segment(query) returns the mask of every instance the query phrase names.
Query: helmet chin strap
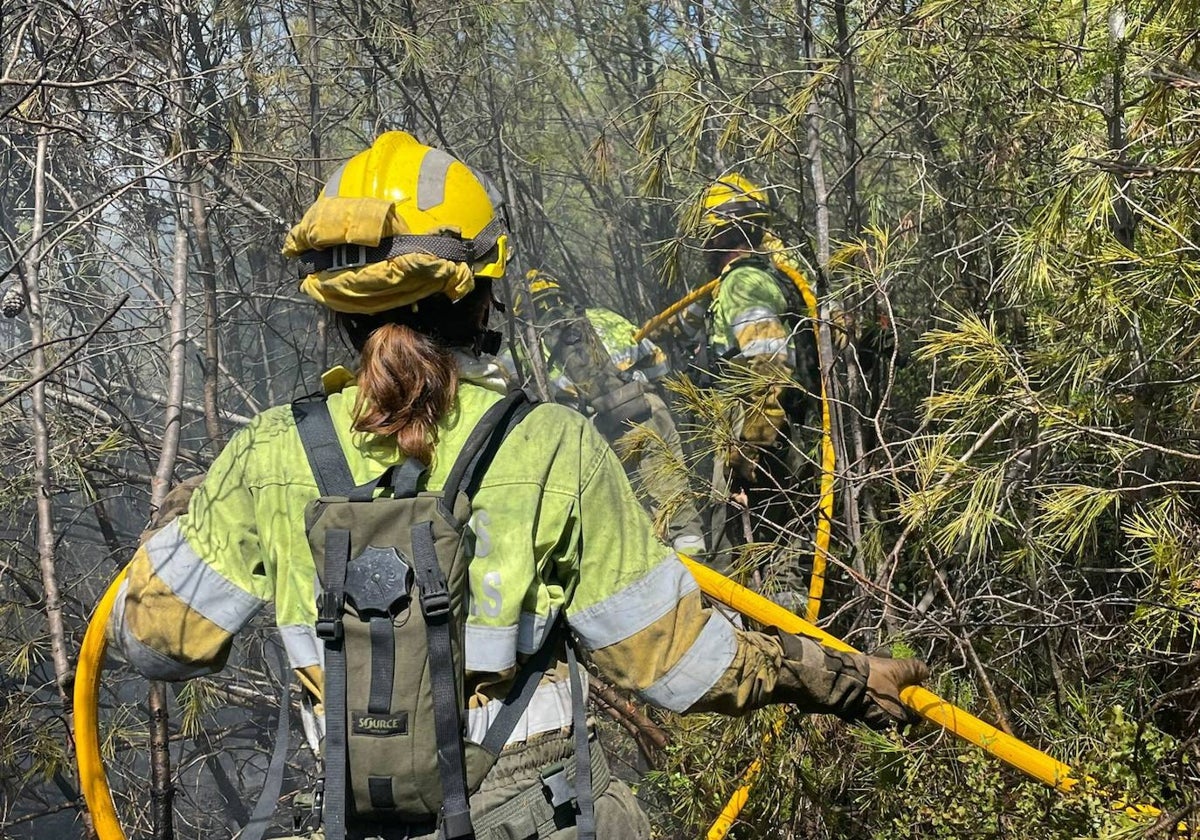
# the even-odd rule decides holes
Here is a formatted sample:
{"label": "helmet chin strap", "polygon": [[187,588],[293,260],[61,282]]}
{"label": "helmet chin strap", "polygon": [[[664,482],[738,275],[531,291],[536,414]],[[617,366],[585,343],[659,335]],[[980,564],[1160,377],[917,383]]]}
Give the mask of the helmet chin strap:
{"label": "helmet chin strap", "polygon": [[496,355],[502,347],[503,333],[497,330],[483,329],[476,337],[474,344],[474,348],[477,354],[482,353],[490,355]]}

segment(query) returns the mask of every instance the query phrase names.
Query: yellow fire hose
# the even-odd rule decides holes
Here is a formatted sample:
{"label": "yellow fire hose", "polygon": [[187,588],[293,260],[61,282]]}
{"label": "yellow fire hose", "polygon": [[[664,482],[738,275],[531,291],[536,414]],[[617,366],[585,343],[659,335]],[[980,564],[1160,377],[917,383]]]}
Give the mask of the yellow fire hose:
{"label": "yellow fire hose", "polygon": [[[1003,761],[1021,772],[1062,792],[1070,792],[1080,781],[1069,766],[1024,742],[992,726],[919,686],[910,686],[901,691],[900,700],[920,716]],[[806,636],[839,651],[858,652],[844,642],[767,599],[687,557],[682,558],[705,594],[763,625],[774,626],[785,632]],[[1128,803],[1115,799],[1110,806],[1134,819],[1157,819],[1163,812],[1153,805]],[[707,835],[708,840],[723,838],[744,803],[744,799],[736,804],[732,799]],[[1186,832],[1186,825],[1179,823],[1176,830]],[[1095,781],[1084,776],[1085,783],[1093,785]]]}
{"label": "yellow fire hose", "polygon": [[[806,613],[807,622],[817,622],[824,587],[833,516],[836,452],[832,436],[832,415],[824,375],[820,381],[820,391],[822,411],[821,470],[820,493],[813,562]],[[787,261],[780,252],[773,255],[774,265],[790,279],[803,298],[813,323],[820,329],[818,301],[804,275]],[[818,344],[818,365],[824,370],[824,360],[820,358],[820,348]]]}
{"label": "yellow fire hose", "polygon": [[[126,575],[122,570],[97,605],[85,634],[77,666],[74,698],[76,721],[76,752],[82,790],[100,840],[127,840],[118,820],[101,755],[98,720],[100,675],[107,647],[105,630],[117,593]],[[982,721],[918,685],[903,690],[901,700],[921,716],[1038,780],[1066,793],[1079,783],[1069,766]],[[834,649],[853,652],[852,647],[769,600],[685,556],[683,560],[706,595],[761,623],[813,638]],[[749,787],[744,785],[706,836],[711,840],[724,838],[748,797]],[[1162,815],[1156,806],[1114,801],[1111,806],[1133,818],[1154,819]],[[1177,831],[1186,832],[1186,826],[1180,822]],[[781,732],[782,716],[775,729]]]}
{"label": "yellow fire hose", "polygon": [[127,575],[123,569],[112,582],[96,607],[85,633],[78,661],[73,695],[75,716],[76,755],[82,791],[99,840],[126,840],[126,836],[118,820],[101,755],[98,719],[100,676],[107,648],[106,626],[118,592]]}
{"label": "yellow fire hose", "polygon": [[[811,637],[833,648],[850,652],[854,649],[817,627],[814,623],[818,617],[823,591],[832,523],[836,459],[831,432],[831,414],[825,382],[822,377],[822,471],[814,556],[805,620],[689,558],[684,559],[707,595],[762,623]],[[923,688],[915,686],[902,691],[901,700],[921,716],[982,749],[1028,775],[1065,793],[1078,784],[1069,766],[965,712]],[[762,757],[756,758],[743,774],[739,786],[709,830],[706,840],[723,840],[747,802],[751,788],[762,767]],[[721,283],[719,277],[695,289],[646,322],[634,337],[635,342],[657,332],[674,316],[698,300],[714,293]],[[775,267],[788,277],[802,296],[812,318],[819,323],[818,301],[804,275],[787,260],[778,242],[771,257]],[[1154,819],[1162,812],[1152,805],[1129,804],[1119,800],[1111,803],[1113,808],[1135,818]],[[763,741],[764,749],[781,731],[787,717],[781,714]],[[1185,831],[1182,822],[1177,830]]]}
{"label": "yellow fire hose", "polygon": [[677,314],[696,302],[712,294],[718,286],[720,281],[718,277],[693,290],[683,297],[646,322],[633,336],[633,341],[636,343],[647,337],[656,333]]}
{"label": "yellow fire hose", "polygon": [[[824,588],[833,517],[836,452],[832,437],[832,419],[825,379],[823,375],[820,380],[822,413],[821,465],[820,493],[813,560],[806,611],[807,620],[814,623],[818,617]],[[736,789],[708,833],[708,840],[723,840],[748,800],[750,791],[762,767],[761,758],[756,758],[745,771]],[[714,293],[721,283],[719,277],[693,290],[646,322],[634,336],[635,342],[658,331],[677,314],[699,300]],[[788,261],[782,251],[782,244],[776,240],[772,260],[777,269],[789,278],[803,299],[813,324],[819,324],[819,303],[809,283],[802,273]],[[786,715],[781,712],[762,743],[764,752],[774,733],[776,737],[786,723]]]}
{"label": "yellow fire hose", "polygon": [[707,832],[705,840],[723,840],[731,829],[748,801],[753,784],[763,767],[763,756],[772,740],[781,734],[787,722],[787,714],[783,711],[778,709],[771,729],[764,738],[761,744],[760,753],[751,763],[743,773],[739,785]]}
{"label": "yellow fire hose", "polygon": [[[806,612],[806,621],[815,622],[818,618],[824,588],[833,517],[836,452],[832,437],[832,417],[825,381],[823,376],[821,382],[822,423],[820,492],[813,558]],[[748,800],[750,791],[762,768],[762,760],[760,756],[754,760],[742,775],[737,788],[708,832],[707,840],[723,840]],[[773,260],[777,268],[789,278],[802,297],[814,323],[818,323],[819,316],[818,301],[805,276],[777,253]],[[786,723],[786,714],[780,710],[770,731],[760,746],[764,754],[773,737],[777,737]]]}

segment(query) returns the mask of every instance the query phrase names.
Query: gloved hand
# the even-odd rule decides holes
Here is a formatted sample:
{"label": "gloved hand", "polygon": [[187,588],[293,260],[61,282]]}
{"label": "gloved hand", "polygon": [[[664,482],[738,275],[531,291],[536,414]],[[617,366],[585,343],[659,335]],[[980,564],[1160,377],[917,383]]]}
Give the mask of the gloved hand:
{"label": "gloved hand", "polygon": [[787,416],[782,404],[783,385],[771,385],[755,395],[752,403],[745,408],[740,425],[734,428],[736,440],[731,447],[727,460],[731,467],[743,480],[754,481],[764,451],[776,445],[787,426]]}
{"label": "gloved hand", "polygon": [[726,451],[726,461],[732,471],[745,482],[753,482],[757,474],[759,453],[753,447],[742,444],[735,444]]}
{"label": "gloved hand", "polygon": [[170,490],[159,507],[154,513],[146,530],[142,532],[139,538],[139,543],[143,543],[159,530],[187,511],[191,496],[204,480],[206,474],[202,473],[191,477],[178,484]]}
{"label": "gloved hand", "polygon": [[915,723],[920,718],[899,700],[902,688],[924,682],[929,676],[929,668],[923,661],[914,658],[894,659],[889,656],[860,655],[865,662],[867,673],[866,690],[861,718],[864,723],[873,728],[884,729],[893,724]]}
{"label": "gloved hand", "polygon": [[781,402],[783,389],[781,386],[772,386],[756,397],[754,403],[747,408],[739,436],[740,440],[761,447],[768,447],[774,444],[780,433],[787,426],[786,416]]}
{"label": "gloved hand", "polygon": [[899,693],[906,686],[921,683],[930,673],[925,663],[916,659],[895,660],[888,657],[836,651],[805,637],[780,632],[778,637],[784,658],[780,665],[779,679],[771,701],[792,703],[802,711],[832,713],[848,721],[858,721],[874,729],[886,729],[895,725],[912,722],[917,718],[899,701]]}

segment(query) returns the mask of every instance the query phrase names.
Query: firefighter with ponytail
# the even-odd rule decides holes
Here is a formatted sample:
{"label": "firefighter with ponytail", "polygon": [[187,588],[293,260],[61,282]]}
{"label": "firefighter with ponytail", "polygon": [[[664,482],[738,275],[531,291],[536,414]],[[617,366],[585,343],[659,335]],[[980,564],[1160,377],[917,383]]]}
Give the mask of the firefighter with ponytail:
{"label": "firefighter with ponytail", "polygon": [[655,536],[618,460],[592,425],[566,406],[530,404],[521,392],[507,393],[492,357],[497,337],[487,329],[493,282],[504,277],[509,235],[497,200],[481,176],[460,161],[401,132],[389,132],[341,167],[287,238],[284,251],[300,265],[301,290],[332,311],[359,358],[355,374],[340,368],[325,374],[323,395],[264,411],[223,450],[185,509],[138,548],[117,599],[108,633],[132,666],[150,678],[180,680],[220,670],[235,635],[269,602],[300,683],[324,702],[325,723],[322,833],[325,838],[647,838],[648,824],[629,790],[612,775],[584,715],[587,679],[579,660],[646,701],[675,712],[710,711],[739,714],[776,702],[883,726],[903,716],[898,690],[925,677],[923,664],[835,652],[803,637],[743,632],[703,605],[697,585],[675,553]]}

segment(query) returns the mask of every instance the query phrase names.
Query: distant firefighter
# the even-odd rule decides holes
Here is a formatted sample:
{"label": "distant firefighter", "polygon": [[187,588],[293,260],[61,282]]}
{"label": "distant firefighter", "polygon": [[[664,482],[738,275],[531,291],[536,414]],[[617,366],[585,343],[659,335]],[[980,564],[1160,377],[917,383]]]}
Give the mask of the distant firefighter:
{"label": "distant firefighter", "polygon": [[[667,539],[677,551],[701,556],[706,548],[700,516],[687,490],[687,474],[681,471],[684,460],[679,433],[667,404],[651,385],[671,371],[665,353],[650,340],[632,341],[637,327],[613,310],[597,307],[583,307],[569,297],[556,280],[544,272],[533,270],[526,274],[541,336],[551,366],[556,399],[573,403],[590,415],[597,428],[625,459],[627,470],[651,503],[652,513],[667,512]],[[655,457],[663,448],[638,440],[633,425],[644,425],[665,448],[668,457]]]}

